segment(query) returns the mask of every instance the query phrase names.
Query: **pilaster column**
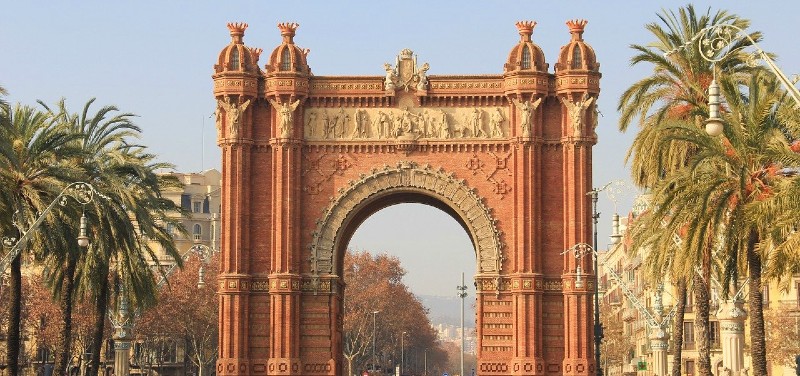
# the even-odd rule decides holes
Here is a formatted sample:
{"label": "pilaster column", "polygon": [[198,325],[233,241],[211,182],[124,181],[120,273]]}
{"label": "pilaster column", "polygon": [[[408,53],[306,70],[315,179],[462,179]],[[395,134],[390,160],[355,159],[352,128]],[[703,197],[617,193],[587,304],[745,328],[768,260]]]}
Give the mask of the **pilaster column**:
{"label": "pilaster column", "polygon": [[[271,139],[273,168],[272,225],[271,234],[272,240],[271,258],[272,262],[269,275],[270,287],[270,341],[269,358],[267,362],[267,375],[297,375],[302,373],[300,355],[300,317],[301,277],[299,273],[301,256],[300,245],[300,234],[301,186],[302,141],[294,138],[279,137]],[[292,117],[292,123],[288,128],[296,134],[301,134],[302,129],[296,129],[297,117]],[[281,123],[275,119],[273,126]],[[277,110],[272,115],[278,116]]]}

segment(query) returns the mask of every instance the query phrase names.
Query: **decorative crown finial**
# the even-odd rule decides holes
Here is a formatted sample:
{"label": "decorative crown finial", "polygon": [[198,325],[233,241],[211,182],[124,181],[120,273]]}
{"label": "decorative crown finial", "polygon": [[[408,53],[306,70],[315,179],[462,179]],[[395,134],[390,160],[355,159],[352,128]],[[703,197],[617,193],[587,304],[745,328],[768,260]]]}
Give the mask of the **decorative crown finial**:
{"label": "decorative crown finial", "polygon": [[263,49],[259,48],[249,48],[253,56],[255,61],[258,62],[260,56],[263,51]]}
{"label": "decorative crown finial", "polygon": [[247,24],[243,22],[228,22],[228,28],[231,32],[231,36],[234,37],[238,36],[240,38],[244,36],[244,32],[247,28]]}
{"label": "decorative crown finial", "polygon": [[293,43],[293,38],[295,34],[297,27],[298,29],[299,24],[294,22],[286,22],[282,23],[278,23],[277,25],[280,31],[285,43]]}
{"label": "decorative crown finial", "polygon": [[408,60],[413,58],[413,52],[412,50],[408,48],[405,48],[400,51],[399,56],[400,60]]}
{"label": "decorative crown finial", "polygon": [[535,21],[519,21],[515,24],[521,37],[521,41],[530,41],[533,30],[538,23]]}
{"label": "decorative crown finial", "polygon": [[585,25],[589,22],[584,19],[576,19],[574,20],[569,20],[565,23],[568,27],[570,32],[573,36],[573,40],[582,40],[582,34],[584,31]]}

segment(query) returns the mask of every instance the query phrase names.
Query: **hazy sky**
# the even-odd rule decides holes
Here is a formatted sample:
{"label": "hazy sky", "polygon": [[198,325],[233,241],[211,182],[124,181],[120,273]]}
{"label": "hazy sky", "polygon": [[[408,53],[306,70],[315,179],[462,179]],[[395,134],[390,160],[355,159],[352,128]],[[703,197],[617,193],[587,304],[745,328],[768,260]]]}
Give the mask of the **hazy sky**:
{"label": "hazy sky", "polygon": [[[594,150],[595,187],[617,179],[629,179],[623,160],[636,128],[623,135],[617,131],[617,101],[623,89],[649,72],[644,67],[630,68],[630,44],[646,44],[654,39],[643,29],[645,24],[658,21],[656,14],[663,8],[674,9],[685,2],[643,1],[436,1],[164,1],[6,2],[0,26],[0,84],[10,92],[9,101],[34,104],[38,98],[49,104],[64,96],[75,112],[90,98],[97,97],[96,105],[114,104],[124,111],[135,113],[144,132],[142,143],[184,172],[221,166],[211,114],[215,107],[210,76],[220,50],[231,41],[226,22],[249,22],[244,41],[248,46],[264,48],[261,65],[281,40],[276,23],[291,21],[300,23],[295,43],[311,50],[308,61],[315,75],[384,75],[383,62],[393,62],[400,49],[411,48],[421,63],[430,63],[429,74],[500,74],[509,52],[519,39],[514,23],[519,20],[537,20],[532,40],[542,48],[551,71],[560,48],[570,40],[565,20],[580,18],[589,19],[583,38],[595,48],[603,77],[601,81],[599,141]],[[475,256],[466,234],[453,220],[440,211],[416,205],[402,205],[382,210],[364,223],[350,242],[353,248],[383,251],[400,256],[408,271],[406,282],[419,294],[454,295],[463,270],[469,279],[475,269]],[[765,32],[761,47],[778,55],[778,64],[786,74],[800,73],[800,53],[796,39],[800,1],[706,1],[694,3],[701,13],[711,4],[752,20],[752,29]],[[600,197],[600,249],[605,248],[613,205],[605,196]],[[630,199],[621,201],[618,211],[625,214],[630,206]]]}

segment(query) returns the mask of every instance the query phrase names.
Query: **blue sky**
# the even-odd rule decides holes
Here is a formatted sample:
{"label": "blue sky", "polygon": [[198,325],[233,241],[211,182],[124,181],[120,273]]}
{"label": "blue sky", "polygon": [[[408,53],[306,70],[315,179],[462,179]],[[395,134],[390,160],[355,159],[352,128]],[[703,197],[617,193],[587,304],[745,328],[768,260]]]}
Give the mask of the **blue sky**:
{"label": "blue sky", "polygon": [[[514,23],[519,20],[537,20],[533,39],[543,50],[551,71],[560,47],[570,40],[565,21],[582,17],[589,21],[583,38],[594,47],[603,75],[598,106],[603,115],[598,128],[599,141],[594,150],[594,186],[629,177],[623,159],[636,129],[618,133],[616,103],[623,90],[649,72],[645,67],[630,68],[631,44],[646,44],[652,40],[643,25],[657,21],[656,12],[687,4],[683,2],[631,1],[307,1],[303,2],[243,1],[29,2],[6,2],[0,26],[0,84],[10,92],[9,101],[33,104],[39,99],[51,104],[64,96],[75,112],[90,98],[97,97],[96,105],[115,104],[123,111],[135,113],[144,133],[141,142],[180,171],[198,171],[204,168],[219,168],[220,160],[211,113],[214,109],[211,75],[219,50],[230,41],[226,22],[248,22],[245,44],[264,49],[261,65],[281,39],[275,24],[290,21],[300,23],[295,43],[311,50],[308,61],[315,75],[383,75],[383,63],[392,62],[403,47],[413,49],[420,62],[430,63],[430,74],[500,74],[508,53],[519,39]],[[462,271],[473,273],[475,260],[467,236],[453,220],[440,212],[410,204],[385,209],[369,219],[357,232],[351,243],[354,248],[389,252],[400,256],[409,271],[406,281],[419,294],[453,295]],[[800,2],[788,1],[706,1],[694,3],[699,11],[721,7],[752,21],[752,29],[764,32],[763,49],[778,55],[778,64],[788,76],[800,72],[796,14],[800,14]],[[600,249],[607,238],[613,204],[601,195]],[[622,199],[617,210],[625,214],[631,204]]]}

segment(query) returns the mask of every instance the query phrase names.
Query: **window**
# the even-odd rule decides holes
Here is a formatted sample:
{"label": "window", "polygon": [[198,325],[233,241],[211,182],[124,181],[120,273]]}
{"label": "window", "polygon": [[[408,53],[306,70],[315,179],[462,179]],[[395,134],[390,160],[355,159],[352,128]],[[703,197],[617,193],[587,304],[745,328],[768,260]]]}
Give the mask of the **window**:
{"label": "window", "polygon": [[762,302],[763,308],[768,308],[769,304],[770,297],[769,296],[769,285],[764,285],[762,288]]}
{"label": "window", "polygon": [[530,69],[531,67],[531,54],[529,49],[527,45],[525,46],[524,46],[522,51],[521,66],[522,69]]}
{"label": "window", "polygon": [[195,224],[193,228],[193,234],[194,240],[200,240],[201,238],[202,232],[201,225],[199,224]]}
{"label": "window", "polygon": [[182,194],[181,197],[181,205],[182,209],[186,210],[190,210],[191,208],[191,195],[189,194]]}
{"label": "window", "polygon": [[684,366],[684,375],[694,375],[695,373],[695,361],[693,360],[686,360]]}
{"label": "window", "polygon": [[240,67],[240,57],[238,48],[234,48],[231,55],[231,65],[232,65],[231,69],[239,69]]}
{"label": "window", "polygon": [[718,321],[709,321],[709,335],[712,349],[720,348],[720,327]]}
{"label": "window", "polygon": [[694,323],[690,321],[686,321],[683,325],[683,349],[689,350],[693,350],[695,348],[695,344],[694,335],[695,337],[694,328]]}
{"label": "window", "polygon": [[173,235],[175,229],[173,224],[172,223],[168,223],[166,229],[166,230],[169,235]]}
{"label": "window", "polygon": [[800,282],[796,282],[795,284],[796,294],[796,303],[800,308]]}
{"label": "window", "polygon": [[289,47],[285,47],[282,52],[281,57],[281,63],[280,70],[283,71],[289,71],[291,66],[291,59],[289,49]]}
{"label": "window", "polygon": [[572,67],[573,69],[577,69],[581,67],[582,63],[582,54],[580,48],[577,46],[574,47],[572,58]]}
{"label": "window", "polygon": [[693,312],[693,295],[690,291],[686,294],[685,305],[685,312]]}
{"label": "window", "polygon": [[195,213],[200,213],[202,210],[202,203],[200,202],[193,202],[192,205],[192,212]]}

